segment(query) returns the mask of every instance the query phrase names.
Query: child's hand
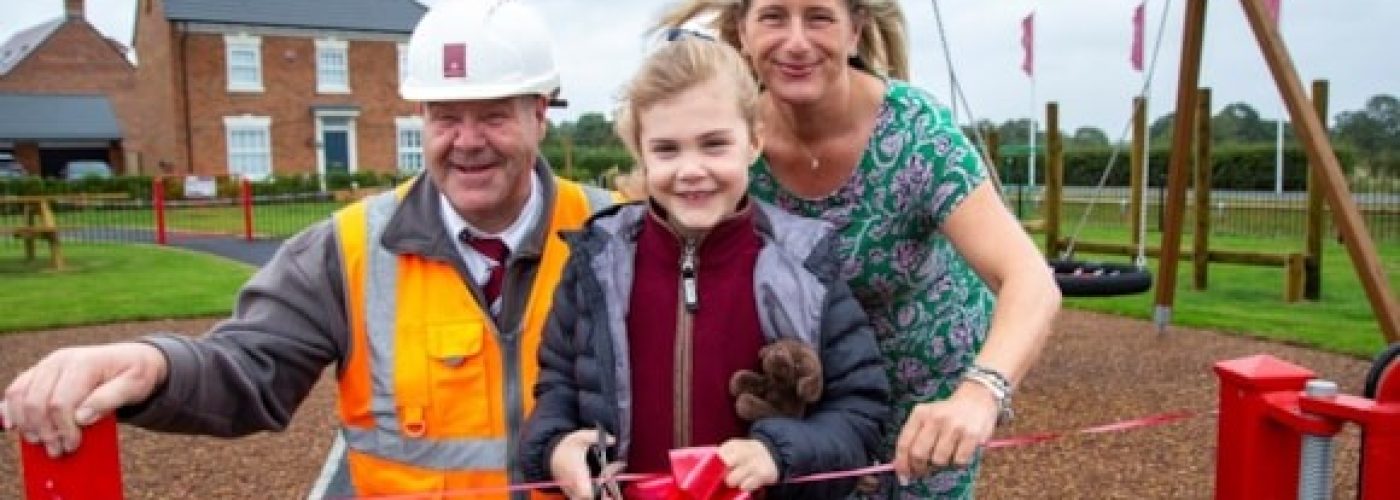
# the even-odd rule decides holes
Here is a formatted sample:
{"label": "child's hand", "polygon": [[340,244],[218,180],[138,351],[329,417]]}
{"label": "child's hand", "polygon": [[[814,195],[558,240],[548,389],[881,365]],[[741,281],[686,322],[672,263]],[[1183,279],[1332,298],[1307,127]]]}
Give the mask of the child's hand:
{"label": "child's hand", "polygon": [[755,439],[732,439],[722,444],[719,450],[719,457],[727,465],[726,481],[727,486],[749,492],[777,483],[778,478],[777,465],[764,444]]}
{"label": "child's hand", "polygon": [[[594,490],[587,457],[590,447],[597,442],[598,429],[581,429],[568,434],[559,442],[550,458],[550,469],[552,477],[559,482],[561,490],[569,499],[592,499]],[[608,435],[606,444],[612,444],[613,438]]]}

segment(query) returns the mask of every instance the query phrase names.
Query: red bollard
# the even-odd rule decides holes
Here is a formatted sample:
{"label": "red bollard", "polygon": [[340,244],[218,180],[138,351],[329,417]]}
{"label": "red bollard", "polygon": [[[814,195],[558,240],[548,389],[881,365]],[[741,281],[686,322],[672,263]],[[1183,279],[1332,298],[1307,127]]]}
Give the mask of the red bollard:
{"label": "red bollard", "polygon": [[1258,355],[1216,363],[1214,368],[1220,380],[1220,397],[1218,422],[1215,499],[1269,499],[1298,498],[1301,435],[1331,436],[1340,430],[1341,423],[1302,413],[1298,402],[1307,381],[1315,377],[1312,371],[1267,355]]}
{"label": "red bollard", "polygon": [[250,180],[245,177],[240,179],[240,199],[243,211],[245,230],[245,237],[246,241],[253,241],[254,237],[254,231],[253,233],[254,224],[252,204],[252,192]]}
{"label": "red bollard", "polygon": [[35,445],[19,440],[23,473],[25,497],[30,500],[87,499],[119,500],[123,498],[120,460],[118,451],[117,428],[114,416],[108,416],[83,429],[82,441],[76,452],[57,458],[50,458],[42,445]]}
{"label": "red bollard", "polygon": [[165,206],[164,184],[160,176],[153,177],[152,194],[152,202],[154,211],[156,238],[156,243],[162,245],[167,243],[166,235]]}

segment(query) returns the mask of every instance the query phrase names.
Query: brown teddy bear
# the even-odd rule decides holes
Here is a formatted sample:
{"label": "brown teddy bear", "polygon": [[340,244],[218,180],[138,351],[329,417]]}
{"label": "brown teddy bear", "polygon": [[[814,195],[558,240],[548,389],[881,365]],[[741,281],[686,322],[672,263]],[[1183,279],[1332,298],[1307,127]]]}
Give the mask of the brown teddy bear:
{"label": "brown teddy bear", "polygon": [[736,397],[735,407],[739,417],[748,421],[777,416],[800,418],[804,416],[807,406],[819,400],[823,389],[823,376],[819,358],[811,346],[798,340],[790,339],[780,339],[762,348],[759,353],[761,373],[750,370],[741,370],[733,374],[729,383],[730,394]]}

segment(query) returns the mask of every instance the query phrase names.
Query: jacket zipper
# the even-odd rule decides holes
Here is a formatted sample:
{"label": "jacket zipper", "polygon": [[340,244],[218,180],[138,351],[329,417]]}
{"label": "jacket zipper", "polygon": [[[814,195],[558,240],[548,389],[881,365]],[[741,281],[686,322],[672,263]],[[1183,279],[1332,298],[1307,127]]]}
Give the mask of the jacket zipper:
{"label": "jacket zipper", "polygon": [[693,361],[692,351],[693,335],[693,315],[698,309],[698,299],[696,261],[696,241],[686,237],[680,266],[681,276],[681,306],[678,310],[678,322],[674,356],[677,370],[673,388],[675,405],[673,448],[684,448],[690,446],[691,404],[690,388],[692,379]]}

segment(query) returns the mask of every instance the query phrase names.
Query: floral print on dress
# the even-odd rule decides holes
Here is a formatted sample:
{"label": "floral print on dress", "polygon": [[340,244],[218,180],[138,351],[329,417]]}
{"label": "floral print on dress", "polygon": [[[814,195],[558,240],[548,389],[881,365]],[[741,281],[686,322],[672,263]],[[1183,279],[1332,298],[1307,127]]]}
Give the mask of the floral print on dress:
{"label": "floral print on dress", "polygon": [[[750,193],[796,214],[832,221],[840,233],[839,250],[844,259],[841,271],[869,315],[885,360],[894,403],[880,460],[891,461],[899,431],[915,404],[948,398],[957,385],[959,375],[975,357],[985,339],[995,298],[991,291],[939,230],[943,221],[972,190],[988,178],[983,164],[951,117],[951,113],[928,94],[901,81],[889,80],[874,132],[853,176],[832,194],[819,199],[804,199],[780,187],[763,157],[752,166]],[[971,498],[978,461],[968,468],[946,470],[900,488],[891,475],[883,476],[880,492],[866,498]]]}

